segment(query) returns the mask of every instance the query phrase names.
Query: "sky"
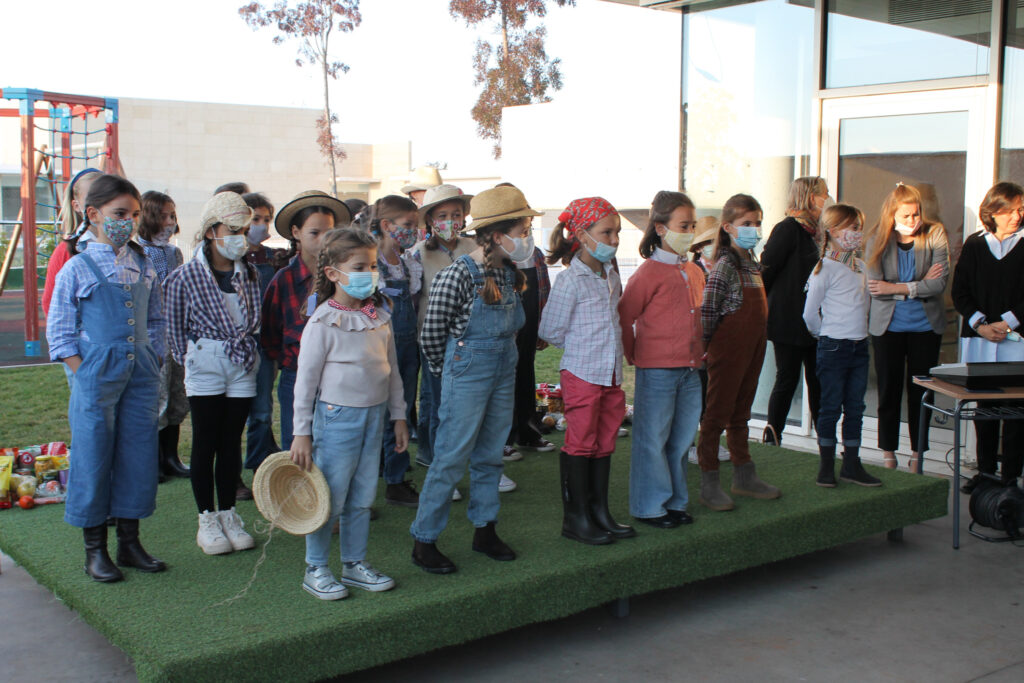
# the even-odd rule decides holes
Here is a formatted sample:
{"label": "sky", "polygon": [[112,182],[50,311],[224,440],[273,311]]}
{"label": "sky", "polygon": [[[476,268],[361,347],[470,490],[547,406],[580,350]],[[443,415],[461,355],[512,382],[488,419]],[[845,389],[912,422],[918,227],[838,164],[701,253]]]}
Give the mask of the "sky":
{"label": "sky", "polygon": [[[3,10],[4,38],[0,43],[0,87],[15,87],[122,98],[141,98],[320,108],[323,89],[317,67],[295,65],[296,43],[272,44],[273,29],[252,30],[237,14],[243,0],[94,0],[50,0],[46,2],[5,2]],[[362,0],[362,24],[351,33],[332,36],[331,56],[349,65],[350,71],[331,84],[331,104],[341,120],[336,132],[343,142],[363,143],[413,140],[413,164],[438,161],[465,172],[487,173],[495,169],[490,154],[491,143],[478,139],[470,112],[478,93],[473,83],[472,56],[476,39],[494,37],[484,26],[470,27],[448,15],[448,0]],[[560,8],[552,2],[545,22],[548,32],[547,54],[562,58],[565,86],[555,98],[582,97],[600,81],[600,74],[589,73],[587,64],[596,52],[614,48],[613,31],[640,30],[653,11],[593,0],[578,0],[576,7]]]}

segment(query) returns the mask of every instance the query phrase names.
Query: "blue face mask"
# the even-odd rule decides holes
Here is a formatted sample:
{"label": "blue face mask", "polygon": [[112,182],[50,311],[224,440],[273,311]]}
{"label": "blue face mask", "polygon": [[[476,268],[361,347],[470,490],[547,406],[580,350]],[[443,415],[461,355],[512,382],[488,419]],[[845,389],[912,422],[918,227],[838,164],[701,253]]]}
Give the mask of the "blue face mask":
{"label": "blue face mask", "polygon": [[601,263],[608,263],[616,254],[617,248],[602,242],[599,242],[587,233],[587,237],[595,242],[595,247],[592,249],[584,244],[586,251],[596,260]]}
{"label": "blue face mask", "polygon": [[737,234],[735,240],[737,245],[744,249],[752,249],[760,242],[759,228],[755,226],[736,226]]}
{"label": "blue face mask", "polygon": [[337,283],[343,291],[354,298],[361,300],[369,298],[377,289],[379,274],[378,272],[358,272],[348,273],[334,268],[330,268],[336,272],[344,274],[348,277],[348,285]]}

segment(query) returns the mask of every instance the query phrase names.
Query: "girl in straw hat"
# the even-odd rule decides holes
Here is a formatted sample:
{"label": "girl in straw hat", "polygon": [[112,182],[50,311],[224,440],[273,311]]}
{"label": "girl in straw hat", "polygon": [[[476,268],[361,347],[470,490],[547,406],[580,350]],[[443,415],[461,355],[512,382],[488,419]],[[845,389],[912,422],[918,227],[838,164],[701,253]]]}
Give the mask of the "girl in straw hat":
{"label": "girl in straw hat", "polygon": [[[331,514],[322,527],[306,536],[306,568],[302,589],[325,601],[345,598],[348,585],[374,592],[392,589],[395,581],[374,569],[366,560],[371,505],[376,493],[382,444],[388,416],[393,423],[396,452],[405,452],[408,442],[405,401],[390,314],[378,289],[377,243],[373,236],[362,230],[347,228],[330,231],[325,235],[315,271],[315,294],[319,302],[302,333],[295,390],[292,461],[308,470],[314,462],[327,480],[331,493]],[[340,583],[328,567],[328,556],[332,526],[339,520],[343,569]]]}
{"label": "girl in straw hat", "polygon": [[529,223],[540,213],[531,209],[518,188],[501,187],[487,190],[473,198],[471,208],[477,248],[440,272],[433,284],[420,340],[430,371],[441,378],[440,422],[435,443],[434,460],[428,471],[411,531],[414,538],[413,562],[430,573],[451,573],[456,566],[436,548],[436,541],[446,525],[453,490],[470,462],[471,483],[468,516],[476,529],[471,548],[497,560],[513,560],[516,554],[495,534],[503,449],[512,421],[515,368],[517,360],[515,336],[526,318],[519,297],[526,280],[513,264],[529,257],[534,249]]}
{"label": "girl in straw hat", "polygon": [[166,282],[168,337],[174,358],[185,367],[185,389],[191,408],[193,437],[190,473],[194,497],[199,513],[197,543],[205,554],[223,554],[255,547],[235,508],[241,463],[240,441],[255,391],[260,359],[257,336],[260,326],[259,280],[255,268],[244,261],[248,248],[247,236],[252,212],[240,195],[228,191],[213,196],[203,208],[199,237],[201,245],[193,259],[170,275]]}
{"label": "girl in straw hat", "polygon": [[321,243],[326,232],[334,228],[348,225],[352,221],[348,209],[343,202],[323,192],[312,190],[301,193],[279,210],[274,222],[275,231],[290,242],[291,247],[284,255],[288,263],[274,275],[263,297],[260,343],[266,354],[280,369],[277,394],[280,407],[280,446],[284,449],[291,448],[294,393],[300,339],[304,326],[315,305],[309,302]]}
{"label": "girl in straw hat", "polygon": [[611,263],[619,243],[620,219],[614,207],[602,197],[591,197],[572,201],[559,217],[559,222],[552,234],[548,264],[561,262],[568,267],[558,276],[552,288],[539,328],[539,338],[563,349],[560,378],[567,427],[564,448],[560,454],[562,495],[564,507],[562,536],[588,544],[605,544],[636,535],[631,527],[616,523],[609,512],[607,502],[611,456],[625,411],[625,395],[621,388],[623,350],[617,308],[622,289],[618,273]]}
{"label": "girl in straw hat", "polygon": [[160,361],[165,355],[164,319],[156,270],[139,245],[129,241],[142,205],[138,190],[126,179],[110,175],[97,176],[84,202],[84,211],[92,236],[87,248],[69,261],[57,276],[46,329],[51,361],[63,361],[74,374],[68,413],[74,449],[71,465],[71,482],[65,508],[65,522],[83,529],[86,557],[85,572],[98,582],[115,582],[125,578],[108,554],[106,521],[116,519],[118,543],[117,563],[147,572],[164,571],[166,564],[148,554],[139,543],[139,519],[150,516],[155,508],[158,475],[157,432]]}

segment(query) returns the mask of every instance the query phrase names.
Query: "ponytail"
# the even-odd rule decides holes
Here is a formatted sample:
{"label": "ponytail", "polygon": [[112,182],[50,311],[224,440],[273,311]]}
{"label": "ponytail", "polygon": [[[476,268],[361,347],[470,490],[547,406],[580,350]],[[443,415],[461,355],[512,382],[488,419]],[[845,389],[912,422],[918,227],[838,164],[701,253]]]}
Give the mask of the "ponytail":
{"label": "ponytail", "polygon": [[564,265],[569,265],[573,255],[577,248],[578,243],[574,240],[566,238],[565,233],[566,222],[560,221],[553,230],[550,238],[549,247],[549,253],[546,260],[549,265],[553,265],[560,262]]}

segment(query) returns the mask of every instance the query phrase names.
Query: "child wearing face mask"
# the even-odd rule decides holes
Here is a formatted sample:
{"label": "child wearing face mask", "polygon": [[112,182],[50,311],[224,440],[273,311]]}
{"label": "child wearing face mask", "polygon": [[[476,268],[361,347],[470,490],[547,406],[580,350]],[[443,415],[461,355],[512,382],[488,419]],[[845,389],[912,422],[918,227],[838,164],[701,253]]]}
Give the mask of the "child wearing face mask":
{"label": "child wearing face mask", "polygon": [[[41,299],[41,304],[44,314],[48,313],[57,275],[66,263],[76,254],[85,249],[87,243],[92,237],[84,212],[85,200],[92,182],[103,174],[99,169],[88,167],[76,174],[66,185],[62,201],[59,219],[63,238],[58,244],[48,259],[44,290]],[[68,370],[69,384],[72,376]]]}
{"label": "child wearing face mask", "polygon": [[[376,493],[383,438],[393,422],[394,451],[405,452],[408,442],[405,401],[391,320],[386,301],[378,289],[378,246],[375,237],[363,230],[346,228],[331,230],[324,236],[317,263],[314,290],[318,304],[302,332],[295,389],[292,461],[309,471],[315,463],[330,485],[331,515],[322,527],[306,536],[306,567],[302,588],[320,600],[338,600],[348,595],[347,585],[373,592],[390,590],[395,584],[391,578],[377,571],[366,559],[371,506]],[[342,575],[339,583],[327,564],[334,521],[339,521]]]}
{"label": "child wearing face mask", "polygon": [[693,242],[690,248],[691,261],[701,269],[706,279],[714,263],[713,258],[716,238],[719,227],[718,217],[706,216],[698,219],[695,228]]}
{"label": "child wearing face mask", "polygon": [[758,263],[753,251],[760,239],[762,211],[756,199],[749,195],[739,194],[729,198],[723,207],[714,252],[715,262],[706,282],[701,312],[708,378],[707,400],[701,424],[697,455],[702,474],[700,502],[711,510],[724,511],[734,509],[733,500],[722,490],[719,475],[719,444],[722,432],[726,433],[726,443],[733,466],[731,493],[761,499],[777,499],[781,494],[778,488],[764,482],[757,476],[748,445],[748,423],[766,348],[767,303]]}
{"label": "child wearing face mask", "polygon": [[[245,468],[255,471],[269,455],[280,450],[272,429],[273,401],[273,389],[278,369],[261,345],[260,352],[260,365],[257,377],[257,392],[252,401],[247,422]],[[245,261],[255,268],[258,275],[261,301],[266,292],[273,277],[280,268],[280,255],[282,250],[271,248],[264,244],[269,237],[275,209],[266,196],[260,193],[250,192],[242,195],[243,200],[252,210],[253,216],[247,236],[249,246]],[[240,499],[248,499],[252,493],[240,482],[238,491]]]}
{"label": "child wearing face mask", "polygon": [[[460,234],[466,222],[472,196],[464,194],[460,188],[449,184],[442,184],[426,189],[419,212],[422,229],[429,231],[429,238],[416,244],[412,251],[412,258],[422,267],[422,285],[419,292],[417,323],[420,333],[423,328],[430,290],[437,274],[461,256],[473,252],[477,246],[473,239]],[[434,455],[434,445],[439,424],[438,412],[441,393],[441,380],[430,372],[426,358],[421,354],[421,369],[419,405],[417,432],[417,464],[429,467]],[[456,488],[453,493],[453,500],[461,500],[461,495]]]}
{"label": "child wearing face mask", "polygon": [[[161,369],[159,432],[158,439],[161,476],[189,478],[189,469],[181,463],[178,454],[180,425],[188,414],[189,407],[184,385],[184,370],[168,352]],[[159,283],[162,288],[168,275],[183,264],[183,255],[178,247],[170,243],[170,239],[180,232],[177,222],[175,202],[167,195],[153,190],[142,194],[142,213],[138,228],[139,242],[152,261],[156,270]]]}
{"label": "child wearing face mask", "polygon": [[687,511],[688,495],[686,480],[687,452],[695,437],[702,406],[699,368],[704,364],[700,309],[705,280],[702,270],[686,257],[694,237],[695,207],[686,194],[664,190],[655,196],[639,251],[646,260],[630,278],[618,306],[624,354],[629,363],[637,366],[630,479],[630,512],[637,520],[657,528],[669,529],[694,521]]}
{"label": "child wearing face mask", "polygon": [[107,519],[115,518],[118,538],[117,563],[147,572],[164,571],[166,564],[148,554],[139,543],[139,520],[154,512],[158,477],[158,450],[157,427],[161,360],[165,355],[165,327],[156,270],[140,246],[129,240],[141,211],[141,196],[129,181],[114,175],[98,175],[84,200],[83,209],[92,237],[86,249],[70,260],[57,276],[47,322],[47,338],[51,360],[64,362],[74,374],[68,413],[74,449],[70,472],[72,481],[65,507],[65,522],[83,529],[86,554],[85,573],[98,582],[116,582],[124,578],[107,551]]}
{"label": "child wearing face mask", "polygon": [[[411,420],[411,411],[415,403],[419,362],[419,347],[417,341],[417,316],[415,306],[422,283],[422,265],[414,259],[406,258],[406,254],[416,243],[419,222],[418,207],[411,199],[396,195],[388,195],[377,200],[370,211],[369,227],[372,234],[378,238],[377,269],[383,282],[381,290],[390,300],[390,319],[397,352],[398,371],[402,380],[407,411],[405,418],[407,425]],[[385,480],[385,503],[412,508],[418,506],[418,494],[411,482],[405,479],[410,464],[408,450],[396,450],[396,434],[390,425],[385,428],[382,463],[382,475]]]}
{"label": "child wearing face mask", "polygon": [[234,506],[241,467],[241,436],[256,388],[259,359],[260,304],[258,274],[244,259],[248,249],[247,232],[253,213],[239,194],[227,191],[214,195],[203,208],[195,258],[169,275],[166,290],[169,344],[174,358],[185,366],[185,386],[191,408],[193,437],[190,470],[193,493],[199,514],[196,541],[204,553],[212,555],[253,548],[254,544]]}
{"label": "child wearing face mask", "polygon": [[821,401],[817,426],[820,466],[816,482],[819,487],[834,488],[836,484],[834,465],[836,446],[836,427],[841,413],[843,417],[842,438],[844,449],[840,480],[864,486],[877,487],[882,482],[864,470],[859,457],[862,420],[869,362],[868,317],[870,302],[866,266],[855,254],[862,246],[864,215],[858,208],[844,204],[837,204],[823,210],[821,226],[825,236],[821,258],[808,279],[803,318],[808,330],[817,340],[816,373],[821,383]]}
{"label": "child wearing face mask", "polygon": [[620,278],[612,263],[618,244],[621,225],[618,213],[608,201],[598,196],[573,200],[560,216],[550,241],[549,265],[560,261],[567,267],[556,278],[540,323],[539,337],[564,351],[560,366],[560,378],[566,422],[565,443],[560,456],[563,509],[562,536],[587,544],[606,544],[636,535],[631,527],[618,524],[608,510],[610,459],[625,411],[625,396],[621,387],[623,346],[617,309],[622,291]]}

